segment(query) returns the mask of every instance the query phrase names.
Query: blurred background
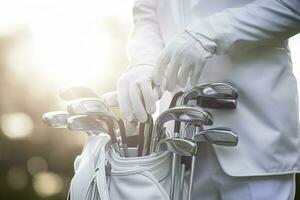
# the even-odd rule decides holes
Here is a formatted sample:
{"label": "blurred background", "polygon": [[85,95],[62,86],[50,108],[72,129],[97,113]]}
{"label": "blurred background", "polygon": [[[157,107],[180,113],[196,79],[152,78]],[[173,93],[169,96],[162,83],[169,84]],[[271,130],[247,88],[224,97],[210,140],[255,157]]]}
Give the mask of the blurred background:
{"label": "blurred background", "polygon": [[[56,200],[65,199],[73,172],[73,161],[76,155],[80,154],[86,138],[85,134],[81,133],[47,128],[41,121],[42,114],[48,111],[64,109],[65,103],[58,98],[58,90],[61,86],[79,84],[87,85],[101,95],[107,92],[115,90],[118,77],[125,71],[127,66],[126,49],[127,38],[132,26],[131,11],[133,0],[87,0],[83,1],[71,0],[11,0],[0,3],[0,144],[0,199],[27,199],[34,200],[43,199]],[[294,65],[294,73],[300,81],[300,36],[294,36],[290,43]]]}

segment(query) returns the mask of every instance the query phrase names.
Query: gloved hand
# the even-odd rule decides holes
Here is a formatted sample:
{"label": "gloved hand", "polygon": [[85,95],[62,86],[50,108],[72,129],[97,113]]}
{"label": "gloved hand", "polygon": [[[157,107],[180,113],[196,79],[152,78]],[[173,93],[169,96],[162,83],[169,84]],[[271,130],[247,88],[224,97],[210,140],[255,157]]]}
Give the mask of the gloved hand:
{"label": "gloved hand", "polygon": [[[190,77],[190,85],[196,85],[201,74],[204,65],[207,58],[211,57],[213,53],[210,49],[206,48],[201,42],[186,31],[177,36],[169,43],[166,46],[162,51],[158,59],[158,63],[154,70],[153,77],[155,84],[160,85],[165,79],[166,85],[166,89],[169,91],[173,91],[178,83],[181,87],[184,87]],[[202,39],[205,40],[205,38]]]}
{"label": "gloved hand", "polygon": [[133,68],[129,70],[129,71],[122,75],[118,82],[118,99],[121,113],[125,120],[130,122],[131,121],[137,120],[140,122],[147,122],[147,113],[152,114],[156,111],[156,106],[155,102],[159,99],[161,95],[158,89],[153,87],[152,75],[154,67],[147,65],[141,65]]}

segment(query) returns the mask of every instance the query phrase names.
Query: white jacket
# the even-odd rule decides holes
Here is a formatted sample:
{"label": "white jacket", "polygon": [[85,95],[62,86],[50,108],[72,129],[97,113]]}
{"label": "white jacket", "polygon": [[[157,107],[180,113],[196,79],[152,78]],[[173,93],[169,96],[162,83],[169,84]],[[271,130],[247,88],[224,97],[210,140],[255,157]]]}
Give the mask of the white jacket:
{"label": "white jacket", "polygon": [[[297,85],[292,70],[292,66],[287,38],[300,31],[300,0],[228,0],[224,1],[214,0],[207,2],[196,0],[136,0],[133,11],[134,19],[134,27],[128,47],[130,67],[146,64],[154,66],[158,55],[163,47],[174,36],[184,30],[189,31],[195,35],[199,34],[215,42],[217,55],[208,61],[198,83],[211,82],[227,82],[238,88],[239,96],[237,109],[233,111],[210,110],[214,117],[214,126],[225,126],[230,127],[239,134],[239,145],[235,148],[229,148],[214,146],[217,156],[224,171],[233,176],[246,176],[280,174],[295,172],[300,170],[300,140]],[[170,100],[170,95],[165,95],[161,101],[162,110],[168,107]]]}

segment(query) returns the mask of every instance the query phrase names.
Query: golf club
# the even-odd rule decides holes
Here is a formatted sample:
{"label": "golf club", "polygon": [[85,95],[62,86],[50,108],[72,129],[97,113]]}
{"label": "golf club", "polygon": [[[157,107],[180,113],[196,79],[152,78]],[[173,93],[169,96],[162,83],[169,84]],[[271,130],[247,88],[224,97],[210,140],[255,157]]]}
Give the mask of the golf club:
{"label": "golf club", "polygon": [[51,111],[53,112],[48,112],[44,114],[43,114],[42,118],[44,123],[50,127],[55,128],[66,128],[67,126],[67,120],[70,116],[70,114],[68,112],[64,111]]}
{"label": "golf club", "polygon": [[[159,115],[155,123],[154,128],[154,136],[152,139],[152,144],[150,150],[151,154],[156,147],[156,143],[162,140],[163,134],[164,132],[165,134],[164,128],[164,124],[169,121],[175,121],[176,126],[177,122],[184,122],[189,123],[195,125],[212,125],[212,122],[213,123],[211,114],[200,107],[196,106],[177,106],[179,107],[174,107],[167,110]],[[174,153],[173,154],[172,162],[171,179],[171,199],[173,199],[175,194],[174,195],[175,189],[174,191],[175,183],[175,176],[177,165],[180,161],[181,160],[177,159],[179,155]],[[180,130],[175,127],[175,136],[168,135],[165,137],[170,138],[174,137],[176,138],[179,133]]]}
{"label": "golf club", "polygon": [[79,115],[100,116],[104,116],[108,118],[111,118],[114,122],[118,124],[118,129],[119,127],[120,134],[122,141],[122,145],[124,153],[124,156],[127,157],[129,156],[128,149],[126,141],[126,137],[125,128],[123,120],[122,120],[116,116],[104,102],[97,98],[80,98],[82,99],[77,99],[73,100],[68,104],[67,109],[70,114]]}
{"label": "golf club", "polygon": [[[117,139],[113,128],[114,126],[113,120],[111,118],[104,116],[96,116],[80,115],[76,115],[78,116],[73,116],[69,118],[68,119],[68,127],[70,130],[81,131],[102,131],[109,134],[111,138],[111,141],[112,145],[119,154],[120,152],[120,148],[119,148]],[[107,130],[105,131],[102,130]]]}
{"label": "golf club", "polygon": [[188,138],[172,137],[170,138],[165,138],[158,142],[157,146],[156,147],[155,152],[164,151],[168,151],[176,154],[182,156],[192,156],[196,155],[197,151],[197,143],[194,141]]}
{"label": "golf club", "polygon": [[238,143],[238,138],[237,134],[232,131],[231,129],[224,127],[219,127],[217,128],[213,128],[205,130],[198,132],[194,135],[194,141],[199,142],[208,142],[212,144],[224,146],[236,146]]}
{"label": "golf club", "polygon": [[[68,112],[64,111],[51,111],[53,112],[48,112],[44,114],[42,118],[43,118],[44,123],[48,125],[49,127],[54,128],[68,128],[68,118],[72,117]],[[87,131],[85,132],[89,135],[93,134],[97,136],[99,131],[89,130],[91,131]],[[106,128],[105,130],[104,128],[100,131],[107,132],[108,132]]]}
{"label": "golf club", "polygon": [[[187,105],[190,100],[197,99],[197,105],[201,105],[201,106],[210,108],[227,109],[236,109],[236,101],[238,94],[236,90],[231,86],[225,83],[209,83],[197,86],[185,91],[181,91],[175,94],[175,98],[173,98],[170,106],[175,106],[180,98],[179,105]],[[193,184],[194,170],[196,161],[196,157],[192,157],[191,166],[191,170],[189,187],[188,198],[190,200],[192,192]],[[180,132],[180,123],[182,122],[176,121],[174,127],[174,132]],[[192,140],[196,132],[200,130],[203,130],[202,126],[197,126],[192,136]],[[175,158],[176,163],[177,156]],[[182,177],[185,174],[181,174]],[[177,166],[174,164],[175,168]]]}
{"label": "golf club", "polygon": [[[152,139],[152,143],[150,153],[154,152],[157,142],[161,140],[164,135],[162,134],[165,133],[163,125],[167,122],[170,121],[177,121],[189,123],[195,125],[212,125],[213,123],[212,119],[212,115],[207,111],[200,107],[196,106],[186,106],[182,106],[174,107],[169,109],[165,111],[159,115],[155,122],[154,129],[154,133]],[[167,137],[172,137],[168,135],[167,135]]]}

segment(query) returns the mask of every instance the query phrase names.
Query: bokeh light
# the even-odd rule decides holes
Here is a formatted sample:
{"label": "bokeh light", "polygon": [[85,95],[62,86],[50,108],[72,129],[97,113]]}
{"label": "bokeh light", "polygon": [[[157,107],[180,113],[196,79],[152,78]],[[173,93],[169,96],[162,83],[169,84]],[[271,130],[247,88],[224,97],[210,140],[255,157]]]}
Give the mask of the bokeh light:
{"label": "bokeh light", "polygon": [[25,170],[19,167],[14,166],[9,169],[7,173],[7,177],[6,177],[9,184],[13,189],[20,190],[24,189],[27,186],[29,178],[28,175]]}
{"label": "bokeh light", "polygon": [[48,172],[42,172],[37,174],[36,174],[33,179],[33,187],[37,194],[42,197],[47,197],[55,195],[59,193],[63,190],[63,182],[62,178],[58,175],[54,173]]}
{"label": "bokeh light", "polygon": [[31,135],[34,127],[33,122],[30,116],[24,113],[18,112],[19,113],[15,113],[3,114],[1,118],[1,127],[3,132],[8,138],[13,139],[20,139]]}
{"label": "bokeh light", "polygon": [[48,165],[47,161],[43,158],[39,156],[33,156],[35,157],[31,157],[27,162],[27,169],[29,173],[33,176],[38,173],[45,172],[48,170]]}

